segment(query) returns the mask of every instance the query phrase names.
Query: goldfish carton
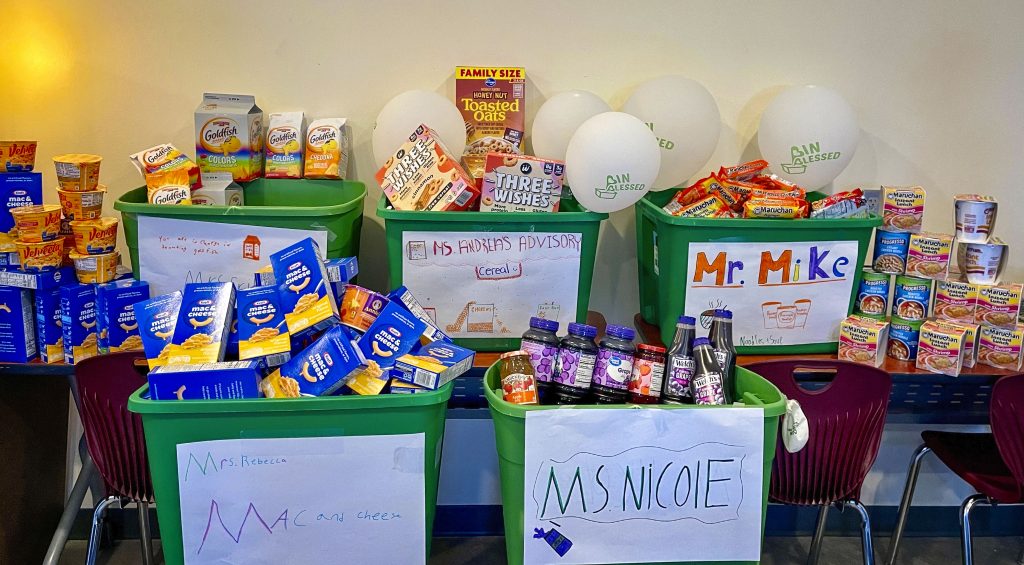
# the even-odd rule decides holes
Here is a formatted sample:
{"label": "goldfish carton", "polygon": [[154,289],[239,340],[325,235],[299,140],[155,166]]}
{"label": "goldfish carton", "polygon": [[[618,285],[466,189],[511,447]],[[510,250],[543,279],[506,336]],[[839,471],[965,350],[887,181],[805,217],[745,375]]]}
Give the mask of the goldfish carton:
{"label": "goldfish carton", "polygon": [[242,187],[233,181],[231,173],[205,173],[201,175],[203,187],[193,191],[191,195],[192,205],[244,206],[244,197]]}
{"label": "goldfish carton", "polygon": [[269,114],[265,148],[265,171],[264,176],[268,178],[301,178],[303,170],[303,150],[305,143],[303,112],[285,112]]}
{"label": "goldfish carton", "polygon": [[250,181],[261,176],[263,171],[263,112],[255,103],[255,97],[250,95],[204,93],[202,102],[195,110],[196,154],[200,172],[230,172],[234,180],[240,182]]}
{"label": "goldfish carton", "polygon": [[324,118],[315,120],[309,124],[306,136],[306,140],[303,177],[311,179],[346,179],[350,148],[349,138],[346,128],[346,118]]}
{"label": "goldfish carton", "polygon": [[24,363],[35,359],[38,353],[38,348],[36,339],[34,306],[31,291],[13,287],[0,287],[0,362]]}
{"label": "goldfish carton", "polygon": [[164,143],[128,156],[130,160],[145,178],[150,174],[179,169],[187,171],[190,183],[193,188],[201,187],[201,180],[198,166],[188,157],[170,143]]}

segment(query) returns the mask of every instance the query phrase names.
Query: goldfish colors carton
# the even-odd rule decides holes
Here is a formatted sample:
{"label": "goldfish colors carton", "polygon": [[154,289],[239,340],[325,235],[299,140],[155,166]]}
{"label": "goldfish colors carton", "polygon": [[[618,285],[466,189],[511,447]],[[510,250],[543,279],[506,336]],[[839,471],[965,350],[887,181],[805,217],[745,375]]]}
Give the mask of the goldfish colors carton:
{"label": "goldfish colors carton", "polygon": [[0,287],[0,362],[24,363],[35,359],[38,353],[38,348],[36,339],[34,306],[31,291],[12,287]]}
{"label": "goldfish colors carton", "polygon": [[279,366],[291,358],[291,342],[280,300],[277,286],[262,286],[238,290],[237,295],[237,315],[238,355],[240,359],[263,359],[269,367]]}
{"label": "goldfish colors carton", "polygon": [[325,330],[337,324],[339,313],[335,295],[329,285],[329,279],[318,247],[312,238],[307,238],[271,255],[271,263],[281,299],[281,304],[290,334],[297,334],[309,328],[315,331]]}
{"label": "goldfish colors carton", "polygon": [[101,341],[105,342],[110,352],[138,350],[143,347],[135,312],[134,304],[150,299],[150,288],[147,282],[129,279],[97,285],[98,325],[100,329]]}
{"label": "goldfish colors carton", "polygon": [[250,181],[262,175],[263,167],[263,112],[255,103],[255,97],[250,95],[204,93],[202,102],[195,110],[196,154],[200,172],[230,172],[234,180],[240,182]]}
{"label": "goldfish colors carton", "polygon": [[398,359],[391,373],[393,378],[399,381],[412,384],[429,389],[437,389],[472,368],[475,352],[447,342],[439,342],[424,344],[411,354],[404,355]]}
{"label": "goldfish colors carton", "polygon": [[156,367],[149,372],[148,377],[151,399],[156,400],[243,399],[259,397],[260,363],[254,360],[247,361],[221,362],[199,364],[167,365]]}
{"label": "goldfish colors carton", "polygon": [[60,363],[64,362],[63,341],[60,301],[60,287],[35,291],[35,298],[36,332],[41,361],[45,363]]}
{"label": "goldfish colors carton", "polygon": [[191,195],[192,205],[240,206],[244,205],[244,197],[242,187],[233,181],[231,173],[206,173],[201,175],[203,187],[193,191]]}
{"label": "goldfish colors carton", "polygon": [[345,385],[362,363],[356,348],[349,339],[346,329],[341,326],[335,326],[323,334],[321,338],[291,359],[267,377],[261,383],[261,390],[267,398],[297,398],[301,396],[328,396]]}
{"label": "goldfish colors carton", "polygon": [[181,305],[171,342],[168,364],[185,364],[212,363],[222,361],[225,355],[229,337],[231,320],[234,312],[235,292],[233,283],[209,282],[207,283],[187,283],[183,289]]}
{"label": "goldfish colors carton", "polygon": [[64,357],[65,363],[72,364],[98,354],[98,335],[96,315],[96,295],[95,286],[90,284],[76,284],[67,286],[61,288],[61,321],[63,333]]}
{"label": "goldfish colors carton", "polygon": [[171,339],[174,333],[182,301],[182,294],[179,290],[169,294],[156,297],[133,305],[143,347],[151,369],[167,363],[170,352]]}
{"label": "goldfish colors carton", "polygon": [[303,171],[303,153],[305,140],[304,131],[304,117],[302,112],[286,112],[282,113],[273,113],[268,116],[268,125],[265,148],[265,178],[301,178]]}

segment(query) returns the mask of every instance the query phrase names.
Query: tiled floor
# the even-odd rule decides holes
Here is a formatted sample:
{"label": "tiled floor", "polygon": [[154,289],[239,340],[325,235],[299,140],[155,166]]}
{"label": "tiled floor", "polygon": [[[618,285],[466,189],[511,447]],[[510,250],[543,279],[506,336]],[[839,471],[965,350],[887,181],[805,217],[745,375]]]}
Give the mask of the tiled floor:
{"label": "tiled floor", "polygon": [[[484,565],[505,563],[504,539],[500,537],[479,537],[475,538],[439,538],[434,540],[430,565]],[[959,540],[954,538],[906,538],[902,545],[899,565],[947,565],[960,562]],[[976,538],[975,543],[975,563],[979,565],[1021,565],[1024,539],[1015,537],[1001,538]],[[768,537],[764,546],[763,565],[801,564],[805,562],[810,538]],[[859,538],[850,537],[827,537],[824,542],[820,561],[821,565],[857,565],[862,563]],[[100,553],[99,565],[126,565],[139,563],[141,558],[137,541],[126,541]],[[61,559],[61,565],[79,565],[85,561],[86,544],[82,541],[72,541],[68,545]],[[883,539],[877,542],[876,557],[880,562],[887,556],[888,542]]]}

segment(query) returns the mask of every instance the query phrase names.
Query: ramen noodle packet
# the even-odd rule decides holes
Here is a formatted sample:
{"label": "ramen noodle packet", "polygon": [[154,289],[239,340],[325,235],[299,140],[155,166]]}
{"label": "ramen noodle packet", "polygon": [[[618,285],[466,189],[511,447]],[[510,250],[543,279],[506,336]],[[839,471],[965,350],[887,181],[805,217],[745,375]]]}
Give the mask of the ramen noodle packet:
{"label": "ramen noodle packet", "polygon": [[261,395],[259,386],[261,367],[257,360],[218,362],[196,364],[177,364],[160,366],[153,369],[147,375],[151,399],[160,401],[175,400],[220,400],[257,398]]}
{"label": "ramen noodle packet", "polygon": [[304,116],[302,112],[284,112],[269,114],[265,145],[265,168],[264,177],[269,178],[301,178],[303,170],[303,148],[305,144],[304,123]]}
{"label": "ramen noodle packet", "polygon": [[61,325],[63,334],[64,356],[65,363],[72,364],[98,354],[98,339],[96,301],[96,291],[94,285],[86,284],[78,284],[61,287]]}
{"label": "ramen noodle packet", "polygon": [[722,179],[729,179],[741,181],[747,181],[752,179],[757,176],[768,167],[768,162],[760,159],[730,167],[721,167],[718,173],[718,177]]}
{"label": "ramen noodle packet", "polygon": [[1007,283],[994,286],[980,286],[974,322],[978,324],[984,324],[1009,329],[1014,328],[1017,324],[1021,306],[1021,296],[1024,285],[1016,283]]}
{"label": "ramen noodle packet", "polygon": [[838,359],[878,367],[883,363],[887,349],[889,322],[855,315],[851,315],[841,322],[838,349]]}
{"label": "ramen noodle packet", "polygon": [[[27,363],[37,357],[39,348],[37,341],[34,321],[32,291],[16,287],[0,286],[0,361],[14,363]],[[60,358],[63,360],[63,350]]]}
{"label": "ramen noodle packet", "polygon": [[1000,328],[989,326],[981,326],[978,344],[978,363],[1005,370],[1020,371],[1022,364],[1022,343],[1024,343],[1024,326],[1016,325],[1012,328]]}
{"label": "ramen noodle packet", "polygon": [[326,332],[317,340],[269,375],[259,385],[266,398],[297,398],[301,396],[327,396],[337,391],[349,381],[362,363],[357,350],[350,340],[346,328],[339,326],[335,326]]}
{"label": "ramen noodle packet", "polygon": [[181,303],[171,342],[167,364],[197,364],[218,362],[224,360],[235,302],[235,289],[233,283],[208,282],[204,283],[186,283],[182,293]]}
{"label": "ramen noodle packet", "polygon": [[975,324],[960,324],[965,328],[964,353],[963,367],[968,368],[974,367],[977,363],[979,351],[979,337],[982,326]]}
{"label": "ramen noodle packet", "polygon": [[477,179],[482,179],[484,175],[486,154],[491,153],[521,154],[525,134],[526,110],[525,106],[526,86],[525,69],[517,67],[480,67],[458,66],[455,75],[455,92],[456,104],[465,122],[467,143],[463,158],[470,175]]}
{"label": "ramen noodle packet", "polygon": [[35,161],[37,142],[33,141],[0,141],[0,172],[30,172],[33,170]]}
{"label": "ramen noodle packet", "polygon": [[170,343],[175,329],[182,300],[182,294],[179,290],[175,292],[135,303],[133,307],[144,351],[151,369],[167,363],[170,351]]}
{"label": "ramen noodle packet", "polygon": [[239,359],[253,359],[264,360],[268,367],[280,366],[291,358],[291,342],[285,319],[277,286],[263,286],[237,290],[236,294],[238,350]]}
{"label": "ramen noodle packet", "polygon": [[860,188],[850,191],[842,192],[811,203],[810,218],[828,218],[832,219],[845,218],[863,218],[868,216],[870,212],[866,201],[863,197],[863,193]]}
{"label": "ramen noodle packet", "polygon": [[349,137],[346,128],[347,118],[323,118],[315,120],[308,125],[306,136],[304,167],[304,177],[310,179],[346,179],[350,149]]}
{"label": "ramen noodle packet", "polygon": [[925,232],[911,234],[909,242],[906,269],[906,274],[931,279],[945,279],[948,274],[949,266],[953,243],[953,236],[944,234]]}
{"label": "ramen noodle packet", "polygon": [[925,204],[925,190],[919,186],[882,186],[883,225],[886,230],[918,233],[921,229]]}
{"label": "ramen noodle packet", "polygon": [[965,341],[967,328],[959,324],[936,320],[927,320],[921,325],[916,364],[917,368],[932,372],[954,376],[959,375],[963,366]]}
{"label": "ramen noodle packet", "polygon": [[793,219],[806,217],[808,206],[806,201],[793,199],[759,198],[752,198],[743,204],[743,218],[760,218]]}
{"label": "ramen noodle packet", "polygon": [[933,316],[942,320],[971,324],[975,322],[975,313],[977,306],[980,289],[978,285],[952,277],[948,277],[936,282],[933,310]]}
{"label": "ramen noodle packet", "polygon": [[271,254],[270,258],[288,330],[291,334],[296,335],[305,330],[322,331],[338,324],[339,310],[318,246],[312,238],[306,238],[278,252]]}
{"label": "ramen noodle packet", "polygon": [[[727,203],[721,199],[718,195],[712,194],[702,199],[687,205],[675,207],[671,201],[665,210],[677,217],[698,218],[731,217],[731,210]],[[669,212],[669,207],[673,208]]]}
{"label": "ramen noodle packet", "polygon": [[152,173],[160,173],[172,170],[183,170],[187,172],[191,188],[196,189],[202,187],[202,182],[198,165],[170,143],[164,143],[133,154],[128,157],[145,179]]}
{"label": "ramen noodle packet", "polygon": [[438,134],[426,125],[420,124],[376,173],[376,178],[391,205],[397,210],[451,211],[468,209],[480,194],[475,181],[458,163],[458,158],[445,147]]}
{"label": "ramen noodle packet", "polygon": [[184,169],[170,169],[165,171],[154,172],[146,175],[147,196],[149,204],[164,205],[191,205],[191,188],[188,171]]}
{"label": "ramen noodle packet", "polygon": [[446,342],[434,342],[422,345],[414,351],[399,358],[391,372],[393,383],[403,383],[419,386],[429,390],[434,390],[444,385],[470,370],[473,365],[475,353],[468,349]]}

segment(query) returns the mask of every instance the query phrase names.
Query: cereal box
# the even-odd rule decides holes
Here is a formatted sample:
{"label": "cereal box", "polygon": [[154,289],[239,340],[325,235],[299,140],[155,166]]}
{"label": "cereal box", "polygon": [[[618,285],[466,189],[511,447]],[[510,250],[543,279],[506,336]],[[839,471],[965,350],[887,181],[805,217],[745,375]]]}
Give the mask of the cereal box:
{"label": "cereal box", "polygon": [[883,224],[887,230],[902,232],[920,232],[922,223],[925,204],[925,190],[919,186],[882,186],[883,200],[882,204],[883,218]]}
{"label": "cereal box", "polygon": [[443,144],[438,134],[422,123],[395,152],[376,173],[376,178],[392,206],[398,210],[420,210],[437,211],[466,210],[480,193],[472,177],[459,165],[458,156],[451,154]]}
{"label": "cereal box", "polygon": [[271,367],[281,365],[291,357],[291,343],[277,286],[263,286],[237,290],[237,313],[238,353],[239,359],[262,359]]}
{"label": "cereal box", "polygon": [[335,296],[329,286],[329,280],[317,245],[312,238],[307,238],[271,255],[275,281],[278,286],[285,318],[290,333],[297,334],[309,328],[319,331],[329,328],[338,323],[338,307]]}
{"label": "cereal box", "polygon": [[133,306],[144,350],[151,369],[166,364],[169,356],[171,339],[174,333],[182,301],[182,294],[179,290],[169,294],[160,296],[134,304]]}
{"label": "cereal box", "polygon": [[981,326],[978,348],[978,362],[992,367],[1014,371],[1020,371],[1022,363],[1022,343],[1024,343],[1024,326],[1017,325],[1010,329],[987,326]]}
{"label": "cereal box", "polygon": [[346,118],[323,118],[315,120],[309,125],[306,136],[306,141],[304,167],[304,177],[312,179],[343,179],[347,177],[347,169],[350,151],[349,137],[346,128]]}
{"label": "cereal box", "polygon": [[964,326],[954,323],[935,320],[927,320],[921,327],[916,364],[917,368],[937,373],[953,376],[957,376],[961,371],[963,364],[965,339],[967,330]]}
{"label": "cereal box", "polygon": [[526,110],[525,105],[526,86],[525,69],[517,67],[480,67],[458,66],[456,70],[456,103],[466,124],[467,142],[464,158],[470,174],[477,178],[484,176],[486,154],[493,152],[517,154],[521,153],[524,139]]}
{"label": "cereal box", "polygon": [[995,286],[980,286],[979,290],[977,307],[975,311],[975,323],[991,325],[1008,329],[1013,329],[1017,323],[1021,305],[1021,296],[1024,285],[1013,283],[1008,283]]}
{"label": "cereal box", "polygon": [[261,369],[259,362],[252,360],[247,361],[219,362],[197,364],[164,365],[154,368],[148,374],[150,397],[154,400],[176,400],[235,399],[258,398],[260,394],[259,385]]}
{"label": "cereal box", "polygon": [[359,332],[366,332],[377,317],[390,302],[387,298],[377,293],[353,284],[347,284],[341,302],[341,323]]}
{"label": "cereal box", "polygon": [[387,295],[388,300],[392,302],[397,302],[426,325],[421,341],[423,343],[441,340],[447,341],[451,341],[450,337],[441,330],[436,324],[434,320],[426,311],[408,288],[404,286],[399,286]]}
{"label": "cereal box", "polygon": [[487,155],[481,195],[481,211],[518,212],[558,212],[564,174],[564,162],[554,161],[514,154],[491,153]]}
{"label": "cereal box", "polygon": [[225,355],[230,331],[230,324],[235,304],[235,291],[233,283],[209,282],[207,283],[188,283],[184,286],[181,304],[171,343],[168,364],[185,364],[212,363],[222,361]]}
{"label": "cereal box", "polygon": [[98,336],[96,314],[96,295],[95,286],[90,284],[76,284],[67,286],[61,288],[61,322],[63,334],[64,356],[65,363],[73,364],[98,354]]}
{"label": "cereal box", "polygon": [[41,362],[46,363],[62,363],[64,359],[60,299],[60,288],[52,288],[48,289],[35,291],[35,303],[36,333]]}
{"label": "cereal box", "polygon": [[233,181],[230,173],[203,173],[202,178],[203,187],[193,191],[191,195],[192,205],[240,206],[244,205],[244,196],[242,187]]}
{"label": "cereal box", "polygon": [[437,389],[472,368],[475,355],[474,351],[445,342],[435,342],[421,346],[411,354],[405,355],[399,358],[392,372],[392,376],[396,382],[404,382],[430,389]]}
{"label": "cereal box", "polygon": [[0,251],[9,252],[15,251],[14,240],[17,234],[14,218],[10,213],[10,209],[24,206],[39,205],[43,204],[42,193],[42,173],[0,173],[0,217]]}
{"label": "cereal box", "polygon": [[934,279],[944,279],[948,274],[950,258],[952,253],[953,235],[923,232],[910,235],[906,273],[908,275]]}
{"label": "cereal box", "polygon": [[31,291],[12,287],[0,287],[0,362],[25,363],[36,358],[38,354],[38,348],[36,338],[34,304]]}
{"label": "cereal box", "polygon": [[202,102],[195,110],[196,154],[199,167],[202,172],[231,172],[235,181],[242,182],[249,181],[261,176],[263,171],[263,112],[255,105],[255,96],[243,95],[204,93]]}
{"label": "cereal box", "polygon": [[297,398],[301,396],[327,396],[341,388],[350,379],[361,364],[358,351],[349,339],[345,328],[336,326],[323,334],[321,338],[301,352],[293,357],[261,382],[261,389],[267,398]]}
{"label": "cereal box", "polygon": [[933,312],[933,316],[939,319],[964,323],[974,323],[980,288],[978,285],[953,278],[947,278],[936,282]]}
{"label": "cereal box", "polygon": [[126,279],[97,285],[97,295],[99,340],[112,352],[139,350],[143,347],[134,308],[135,304],[150,299],[150,288],[147,282],[130,279]]}
{"label": "cereal box", "polygon": [[302,112],[282,112],[268,115],[268,125],[266,137],[265,171],[264,176],[268,178],[301,178],[303,167],[303,149],[305,144],[304,117]]}
{"label": "cereal box", "polygon": [[389,301],[357,343],[363,358],[370,362],[374,362],[380,367],[389,368],[394,365],[396,359],[412,351],[419,343],[420,338],[426,328],[426,324],[414,316],[400,304]]}
{"label": "cereal box", "polygon": [[34,168],[37,145],[36,141],[0,141],[0,172],[31,172]]}

